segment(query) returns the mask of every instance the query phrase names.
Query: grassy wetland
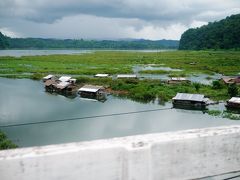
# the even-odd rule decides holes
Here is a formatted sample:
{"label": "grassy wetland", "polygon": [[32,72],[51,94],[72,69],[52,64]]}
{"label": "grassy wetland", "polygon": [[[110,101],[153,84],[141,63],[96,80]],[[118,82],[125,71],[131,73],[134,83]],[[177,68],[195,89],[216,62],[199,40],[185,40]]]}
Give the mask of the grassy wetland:
{"label": "grassy wetland", "polygon": [[149,102],[157,98],[161,102],[167,101],[174,96],[177,92],[194,93],[201,93],[214,100],[225,100],[229,98],[226,85],[222,84],[217,89],[210,85],[206,85],[197,83],[167,84],[158,79],[128,80],[123,80],[108,78],[93,78],[92,76],[98,73],[106,73],[111,75],[122,74],[129,74],[133,73],[133,67],[137,65],[142,66],[150,65],[153,67],[165,67],[175,69],[179,69],[179,71],[171,71],[162,69],[144,70],[138,71],[140,77],[143,74],[164,74],[170,77],[188,77],[188,76],[200,73],[210,75],[217,73],[224,75],[239,75],[240,71],[240,51],[177,51],[155,52],[137,52],[105,51],[95,51],[97,52],[75,55],[55,55],[33,56],[11,57],[0,57],[0,73],[2,77],[17,78],[26,78],[39,79],[48,74],[67,75],[74,75],[78,80],[79,84],[89,83],[106,86],[118,95],[126,97],[142,102]]}

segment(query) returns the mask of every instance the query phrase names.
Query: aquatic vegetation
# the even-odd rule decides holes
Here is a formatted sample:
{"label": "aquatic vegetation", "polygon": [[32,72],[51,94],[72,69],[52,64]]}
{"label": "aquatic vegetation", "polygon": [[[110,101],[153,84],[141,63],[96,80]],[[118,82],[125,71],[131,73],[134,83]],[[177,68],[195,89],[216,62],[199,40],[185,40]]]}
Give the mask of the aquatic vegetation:
{"label": "aquatic vegetation", "polygon": [[169,74],[170,72],[171,71],[161,70],[142,70],[137,73],[144,74]]}
{"label": "aquatic vegetation", "polygon": [[205,112],[210,115],[215,116],[220,116],[222,113],[222,111],[216,110],[206,110]]}
{"label": "aquatic vegetation", "polygon": [[223,112],[223,116],[221,117],[226,118],[233,120],[240,120],[240,114],[236,114],[231,112],[225,111]]}
{"label": "aquatic vegetation", "polygon": [[213,86],[193,83],[176,85],[172,84],[166,84],[158,80],[146,80],[128,79],[123,80],[111,78],[93,78],[92,76],[98,73],[106,73],[112,75],[129,73],[133,73],[133,68],[137,65],[145,65],[154,64],[154,66],[162,66],[162,64],[173,69],[185,69],[182,71],[152,70],[144,70],[140,73],[155,73],[157,74],[166,73],[171,77],[183,77],[192,74],[204,73],[213,74],[216,72],[232,75],[239,73],[240,61],[239,62],[240,52],[236,51],[180,51],[158,52],[131,52],[109,51],[98,51],[98,52],[76,55],[52,55],[40,56],[6,57],[0,57],[0,61],[1,67],[0,72],[1,76],[12,78],[29,78],[37,80],[48,74],[70,75],[74,75],[77,79],[78,84],[91,83],[91,84],[102,85],[120,94],[123,92],[124,96],[139,101],[144,101],[148,102],[157,98],[167,102],[179,92],[186,93],[200,93],[205,95],[213,100],[225,100],[229,98],[227,86],[215,83]]}
{"label": "aquatic vegetation", "polygon": [[0,131],[0,150],[7,149],[17,148],[17,144],[16,146],[12,141],[10,141],[4,133]]}
{"label": "aquatic vegetation", "polygon": [[[154,64],[158,66],[163,64],[168,67],[175,69],[184,69],[184,72],[173,72],[172,76],[184,76],[184,74],[195,73],[200,73],[213,74],[217,72],[226,75],[236,75],[239,73],[240,61],[239,62],[240,55],[240,51],[180,51],[158,52],[132,52],[110,51],[98,51],[98,52],[74,55],[52,55],[34,56],[12,57],[0,57],[0,63],[1,65],[0,74],[11,74],[32,73],[40,73],[45,75],[49,73],[62,74],[89,75],[93,75],[97,73],[106,73],[110,74],[127,73],[132,73],[132,67],[137,64],[143,65]],[[190,64],[195,61],[194,65]]]}

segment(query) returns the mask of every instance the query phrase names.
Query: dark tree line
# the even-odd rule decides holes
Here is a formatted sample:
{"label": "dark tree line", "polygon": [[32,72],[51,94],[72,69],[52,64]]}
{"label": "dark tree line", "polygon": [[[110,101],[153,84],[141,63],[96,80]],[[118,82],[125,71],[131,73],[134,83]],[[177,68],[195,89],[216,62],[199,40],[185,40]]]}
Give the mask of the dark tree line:
{"label": "dark tree line", "polygon": [[6,49],[4,48],[15,49],[73,49],[77,48],[82,49],[177,49],[179,44],[179,41],[171,40],[159,40],[155,41],[147,40],[87,40],[79,39],[81,40],[69,39],[62,40],[58,39],[54,39],[32,38],[9,38],[1,34],[0,38],[0,49]]}
{"label": "dark tree line", "polygon": [[0,31],[0,49],[4,49],[9,48],[9,44],[8,37],[4,36]]}
{"label": "dark tree line", "polygon": [[210,23],[207,25],[200,27],[201,28],[190,29],[183,33],[180,40],[179,49],[182,50],[191,50],[212,49],[239,49],[240,47],[240,14],[236,14],[238,15],[233,15],[217,22]]}

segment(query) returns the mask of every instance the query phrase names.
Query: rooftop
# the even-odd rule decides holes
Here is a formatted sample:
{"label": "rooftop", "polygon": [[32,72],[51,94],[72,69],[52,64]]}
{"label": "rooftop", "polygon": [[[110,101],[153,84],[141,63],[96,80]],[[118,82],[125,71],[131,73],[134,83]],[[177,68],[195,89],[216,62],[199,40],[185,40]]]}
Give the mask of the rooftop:
{"label": "rooftop", "polygon": [[86,85],[82,87],[78,90],[81,92],[94,92],[94,93],[102,89],[104,89],[104,87],[102,86],[96,86],[90,85]]}
{"label": "rooftop", "polygon": [[177,93],[177,95],[173,98],[171,99],[176,100],[181,100],[194,101],[201,102],[205,101],[204,96],[205,95],[199,94],[195,94],[181,93]]}
{"label": "rooftop", "polygon": [[52,74],[48,75],[42,78],[45,79],[49,79],[53,77],[54,77],[54,75],[50,75]]}
{"label": "rooftop", "polygon": [[70,80],[72,78],[68,76],[62,76],[58,79],[62,82],[66,82]]}
{"label": "rooftop", "polygon": [[121,74],[117,75],[117,78],[137,78],[137,75],[133,74]]}
{"label": "rooftop", "polygon": [[227,101],[229,102],[239,104],[240,104],[240,97],[233,97],[229,100]]}
{"label": "rooftop", "polygon": [[108,74],[96,74],[95,77],[108,77],[110,75]]}

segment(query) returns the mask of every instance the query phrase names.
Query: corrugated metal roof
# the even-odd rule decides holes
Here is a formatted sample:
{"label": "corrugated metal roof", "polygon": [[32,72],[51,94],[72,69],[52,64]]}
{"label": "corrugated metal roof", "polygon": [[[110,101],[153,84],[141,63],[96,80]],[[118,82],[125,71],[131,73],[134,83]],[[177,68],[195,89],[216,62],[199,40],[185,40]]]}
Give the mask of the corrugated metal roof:
{"label": "corrugated metal roof", "polygon": [[66,82],[70,80],[72,78],[68,76],[63,76],[58,79],[62,82]]}
{"label": "corrugated metal roof", "polygon": [[69,85],[71,84],[68,82],[59,82],[61,83],[57,84],[57,88],[62,89],[63,89]]}
{"label": "corrugated metal roof", "polygon": [[121,74],[116,76],[118,77],[116,78],[137,78],[137,75],[133,74]]}
{"label": "corrugated metal roof", "polygon": [[187,79],[183,77],[172,77],[171,80],[178,81],[186,81]]}
{"label": "corrugated metal roof", "polygon": [[110,75],[108,74],[96,74],[95,77],[108,77]]}
{"label": "corrugated metal roof", "polygon": [[232,97],[228,102],[239,104],[240,104],[240,98],[238,97]]}
{"label": "corrugated metal roof", "polygon": [[53,76],[54,78],[54,76],[50,74],[51,75],[48,75],[42,78],[46,80],[48,79],[51,79]]}
{"label": "corrugated metal roof", "polygon": [[193,101],[204,102],[204,95],[200,94],[195,94],[181,93],[177,93],[177,95],[172,99],[175,100],[184,100]]}
{"label": "corrugated metal roof", "polygon": [[94,92],[94,93],[100,90],[100,89],[104,89],[104,87],[102,86],[96,86],[90,85],[86,85],[82,87],[78,90],[81,92],[81,91],[84,92]]}
{"label": "corrugated metal roof", "polygon": [[44,83],[46,87],[47,86],[48,86],[56,84],[57,83],[53,80],[48,80]]}

